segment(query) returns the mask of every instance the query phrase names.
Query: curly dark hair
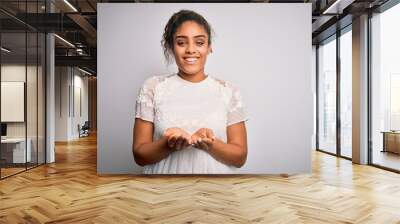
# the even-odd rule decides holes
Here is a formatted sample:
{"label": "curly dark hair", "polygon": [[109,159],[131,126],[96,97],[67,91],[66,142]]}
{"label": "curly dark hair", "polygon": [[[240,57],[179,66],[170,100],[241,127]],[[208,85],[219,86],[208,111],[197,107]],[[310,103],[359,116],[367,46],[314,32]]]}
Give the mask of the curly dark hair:
{"label": "curly dark hair", "polygon": [[174,13],[170,19],[169,20],[164,29],[164,33],[161,42],[163,49],[164,55],[168,63],[172,62],[171,61],[170,57],[170,53],[173,52],[173,45],[174,47],[173,40],[174,36],[177,30],[183,23],[187,21],[191,21],[195,22],[204,28],[208,35],[208,43],[210,46],[211,42],[211,35],[212,29],[208,22],[206,21],[204,17],[197,13],[191,10],[181,10],[178,12]]}

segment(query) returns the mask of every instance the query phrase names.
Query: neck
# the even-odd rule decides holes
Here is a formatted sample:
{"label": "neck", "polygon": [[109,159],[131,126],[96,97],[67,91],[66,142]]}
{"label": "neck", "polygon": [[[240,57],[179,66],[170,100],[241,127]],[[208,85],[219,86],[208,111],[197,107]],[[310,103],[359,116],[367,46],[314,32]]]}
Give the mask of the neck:
{"label": "neck", "polygon": [[179,70],[178,74],[179,76],[187,81],[194,82],[200,82],[205,79],[206,79],[206,75],[205,75],[204,71],[199,72],[195,74],[188,74],[180,70]]}

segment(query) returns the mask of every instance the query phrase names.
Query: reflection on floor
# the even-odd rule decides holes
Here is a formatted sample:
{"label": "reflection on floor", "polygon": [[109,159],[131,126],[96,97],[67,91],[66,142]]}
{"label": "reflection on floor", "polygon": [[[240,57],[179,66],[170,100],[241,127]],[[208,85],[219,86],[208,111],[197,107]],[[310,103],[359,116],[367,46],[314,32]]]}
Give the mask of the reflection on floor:
{"label": "reflection on floor", "polygon": [[373,155],[373,164],[375,164],[386,167],[398,170],[400,170],[400,155],[390,152],[383,152],[376,150]]}
{"label": "reflection on floor", "polygon": [[345,157],[352,158],[352,149],[350,148],[342,148],[341,151],[341,155]]}
{"label": "reflection on floor", "polygon": [[25,170],[25,167],[21,168],[17,167],[19,168],[1,168],[1,177],[3,178],[11,175]]}
{"label": "reflection on floor", "polygon": [[33,167],[35,167],[38,165],[35,163],[28,163],[25,167],[25,164],[4,164],[3,162],[2,166],[5,166],[1,168],[1,178],[4,178],[11,175],[24,171]]}

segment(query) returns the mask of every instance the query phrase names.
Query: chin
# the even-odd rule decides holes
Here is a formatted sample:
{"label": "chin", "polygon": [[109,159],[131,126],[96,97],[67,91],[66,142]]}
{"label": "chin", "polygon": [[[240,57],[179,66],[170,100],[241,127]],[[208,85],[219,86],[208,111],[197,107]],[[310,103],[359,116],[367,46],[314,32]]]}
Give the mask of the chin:
{"label": "chin", "polygon": [[190,75],[194,75],[200,72],[202,70],[198,69],[181,69],[181,72],[182,70],[185,74]]}

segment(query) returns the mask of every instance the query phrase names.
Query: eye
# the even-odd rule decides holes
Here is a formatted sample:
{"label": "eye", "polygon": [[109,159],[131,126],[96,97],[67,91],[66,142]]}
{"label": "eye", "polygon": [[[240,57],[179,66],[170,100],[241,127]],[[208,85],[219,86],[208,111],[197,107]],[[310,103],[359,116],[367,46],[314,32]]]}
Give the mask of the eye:
{"label": "eye", "polygon": [[197,42],[197,45],[202,46],[204,45],[204,42]]}
{"label": "eye", "polygon": [[186,43],[182,41],[178,41],[177,44],[178,46],[182,46]]}

